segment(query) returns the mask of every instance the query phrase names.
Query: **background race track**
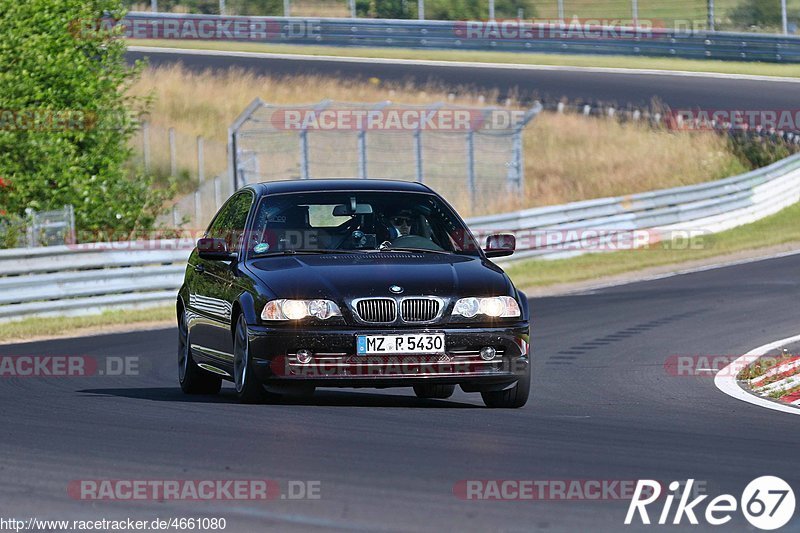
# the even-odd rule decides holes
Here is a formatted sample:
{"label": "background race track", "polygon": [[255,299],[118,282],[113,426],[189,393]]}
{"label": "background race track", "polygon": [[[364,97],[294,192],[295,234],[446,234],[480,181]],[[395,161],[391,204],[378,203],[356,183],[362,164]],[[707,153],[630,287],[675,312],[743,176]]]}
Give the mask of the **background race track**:
{"label": "background race track", "polygon": [[[479,396],[458,393],[449,401],[417,400],[408,389],[371,392],[324,390],[304,404],[238,406],[229,387],[216,400],[182,396],[176,382],[176,333],[173,329],[0,347],[0,355],[66,354],[141,357],[141,376],[37,379],[29,378],[0,379],[0,452],[3,456],[0,516],[74,518],[224,516],[230,531],[337,529],[376,531],[440,530],[569,531],[621,531],[627,505],[623,502],[531,502],[463,501],[453,496],[453,485],[465,479],[622,480],[649,478],[664,480],[702,479],[711,495],[728,492],[738,496],[749,480],[772,473],[800,488],[800,470],[796,453],[800,434],[798,418],[734,400],[716,390],[711,377],[674,377],[663,368],[669,355],[740,354],[760,344],[798,333],[797,304],[800,293],[800,254],[575,295],[534,300],[534,384],[532,401],[520,411],[483,409]],[[67,497],[66,485],[74,479],[261,479],[322,481],[320,501],[224,502],[79,502]],[[746,529],[740,514],[724,529]],[[799,531],[797,518],[787,529]]]}
{"label": "background race track", "polygon": [[[756,109],[762,110],[797,109],[800,84],[796,82],[728,78],[718,75],[707,77],[692,75],[592,72],[579,69],[550,70],[520,69],[498,66],[448,66],[375,62],[368,59],[342,60],[257,57],[253,55],[242,57],[207,54],[197,51],[162,53],[134,51],[127,54],[130,61],[148,56],[151,67],[179,63],[196,70],[236,67],[263,74],[278,75],[321,75],[347,79],[365,79],[373,77],[386,81],[432,82],[450,87],[463,86],[478,90],[498,90],[502,96],[514,91],[522,98],[545,98],[556,100],[565,97],[574,102],[588,101],[619,105],[648,106],[654,97],[675,109],[737,110]],[[270,95],[262,95],[267,103]]]}

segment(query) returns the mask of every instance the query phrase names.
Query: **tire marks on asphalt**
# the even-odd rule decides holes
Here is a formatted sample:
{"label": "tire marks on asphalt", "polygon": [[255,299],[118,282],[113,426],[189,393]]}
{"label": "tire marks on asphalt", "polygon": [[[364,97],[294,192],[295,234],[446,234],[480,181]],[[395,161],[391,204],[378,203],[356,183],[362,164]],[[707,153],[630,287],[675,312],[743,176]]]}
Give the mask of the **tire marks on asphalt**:
{"label": "tire marks on asphalt", "polygon": [[579,358],[576,356],[584,355],[597,348],[625,340],[659,327],[667,325],[680,320],[691,318],[706,311],[706,309],[700,309],[687,312],[671,315],[655,320],[633,325],[633,326],[596,338],[568,348],[548,357],[544,364],[551,365],[569,365],[574,363]]}

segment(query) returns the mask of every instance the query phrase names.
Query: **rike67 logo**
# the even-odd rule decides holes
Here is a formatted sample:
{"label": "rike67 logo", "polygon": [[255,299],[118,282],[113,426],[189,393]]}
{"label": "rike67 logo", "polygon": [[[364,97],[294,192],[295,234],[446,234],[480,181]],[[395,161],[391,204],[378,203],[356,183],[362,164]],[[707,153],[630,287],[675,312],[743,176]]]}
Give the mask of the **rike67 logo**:
{"label": "rike67 logo", "polygon": [[[660,512],[652,517],[658,525],[674,524],[679,526],[684,518],[692,525],[699,525],[698,516],[705,519],[706,524],[717,526],[724,525],[731,521],[735,513],[739,510],[752,526],[761,530],[775,530],[787,524],[792,518],[795,508],[795,496],[791,486],[782,479],[774,476],[763,476],[753,480],[746,486],[739,500],[731,494],[722,494],[706,502],[708,495],[699,495],[691,499],[694,479],[690,479],[684,484],[677,481],[671,482],[668,487],[669,491],[662,499],[662,485],[656,480],[638,480],[624,523],[629,526],[638,517],[642,524],[651,525],[651,517],[648,511],[658,511],[658,506],[663,502]],[[673,511],[673,504],[677,498],[678,502]]]}

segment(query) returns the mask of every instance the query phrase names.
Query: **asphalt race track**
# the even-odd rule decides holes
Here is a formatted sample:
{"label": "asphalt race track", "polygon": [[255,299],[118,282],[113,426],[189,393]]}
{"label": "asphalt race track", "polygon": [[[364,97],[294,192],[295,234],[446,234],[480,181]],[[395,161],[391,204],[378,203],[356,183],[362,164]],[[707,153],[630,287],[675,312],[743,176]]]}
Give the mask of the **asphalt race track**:
{"label": "asphalt race track", "polygon": [[[293,530],[434,531],[450,530],[489,531],[624,531],[623,521],[628,504],[618,501],[463,501],[452,494],[459,480],[488,479],[569,480],[701,479],[712,496],[728,492],[738,497],[749,480],[770,473],[800,487],[800,470],[797,455],[800,427],[796,417],[737,401],[717,391],[711,377],[675,377],[664,369],[669,355],[741,354],[756,346],[797,333],[800,290],[800,254],[574,295],[534,300],[534,384],[532,401],[522,410],[484,409],[479,396],[458,393],[450,400],[417,400],[408,389],[380,391],[322,390],[311,400],[278,405],[239,406],[229,388],[216,398],[182,396],[176,381],[176,331],[172,329],[0,347],[0,355],[137,356],[140,376],[61,378],[0,378],[0,451],[1,455],[0,516],[74,518],[225,516],[229,531]],[[136,502],[75,501],[66,494],[71,479],[240,479],[271,478],[286,486],[290,480],[320,481],[321,499],[296,501]],[[731,523],[716,530],[746,530],[746,521],[738,513]],[[800,531],[798,516],[785,530]],[[707,530],[710,526],[689,527],[684,519],[682,529]]]}
{"label": "asphalt race track", "polygon": [[[316,74],[350,80],[374,77],[384,80],[424,84],[430,82],[452,88],[463,86],[476,90],[498,90],[501,96],[514,92],[523,99],[540,98],[555,100],[566,97],[571,101],[601,102],[621,106],[632,105],[647,106],[656,98],[675,109],[736,110],[756,109],[763,110],[796,109],[800,92],[800,84],[788,82],[716,78],[698,76],[686,77],[668,75],[604,73],[583,71],[523,70],[510,68],[450,67],[383,63],[353,62],[319,59],[302,60],[191,54],[144,52],[128,52],[127,56],[130,61],[147,56],[151,66],[169,65],[179,62],[194,70],[240,68],[262,74],[279,75],[307,75]],[[268,95],[263,96],[268,102]]]}

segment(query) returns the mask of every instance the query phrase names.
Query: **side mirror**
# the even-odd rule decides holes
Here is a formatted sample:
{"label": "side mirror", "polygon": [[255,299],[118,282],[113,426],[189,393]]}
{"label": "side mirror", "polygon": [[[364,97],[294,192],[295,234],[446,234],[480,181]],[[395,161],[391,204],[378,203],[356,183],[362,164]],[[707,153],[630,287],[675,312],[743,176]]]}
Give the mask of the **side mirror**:
{"label": "side mirror", "polygon": [[516,239],[514,235],[510,234],[494,234],[488,236],[485,251],[485,255],[490,258],[508,256],[514,253],[516,245]]}
{"label": "side mirror", "polygon": [[231,261],[237,259],[237,253],[228,250],[227,244],[224,239],[208,238],[200,238],[197,243],[198,254],[201,259],[210,260]]}

